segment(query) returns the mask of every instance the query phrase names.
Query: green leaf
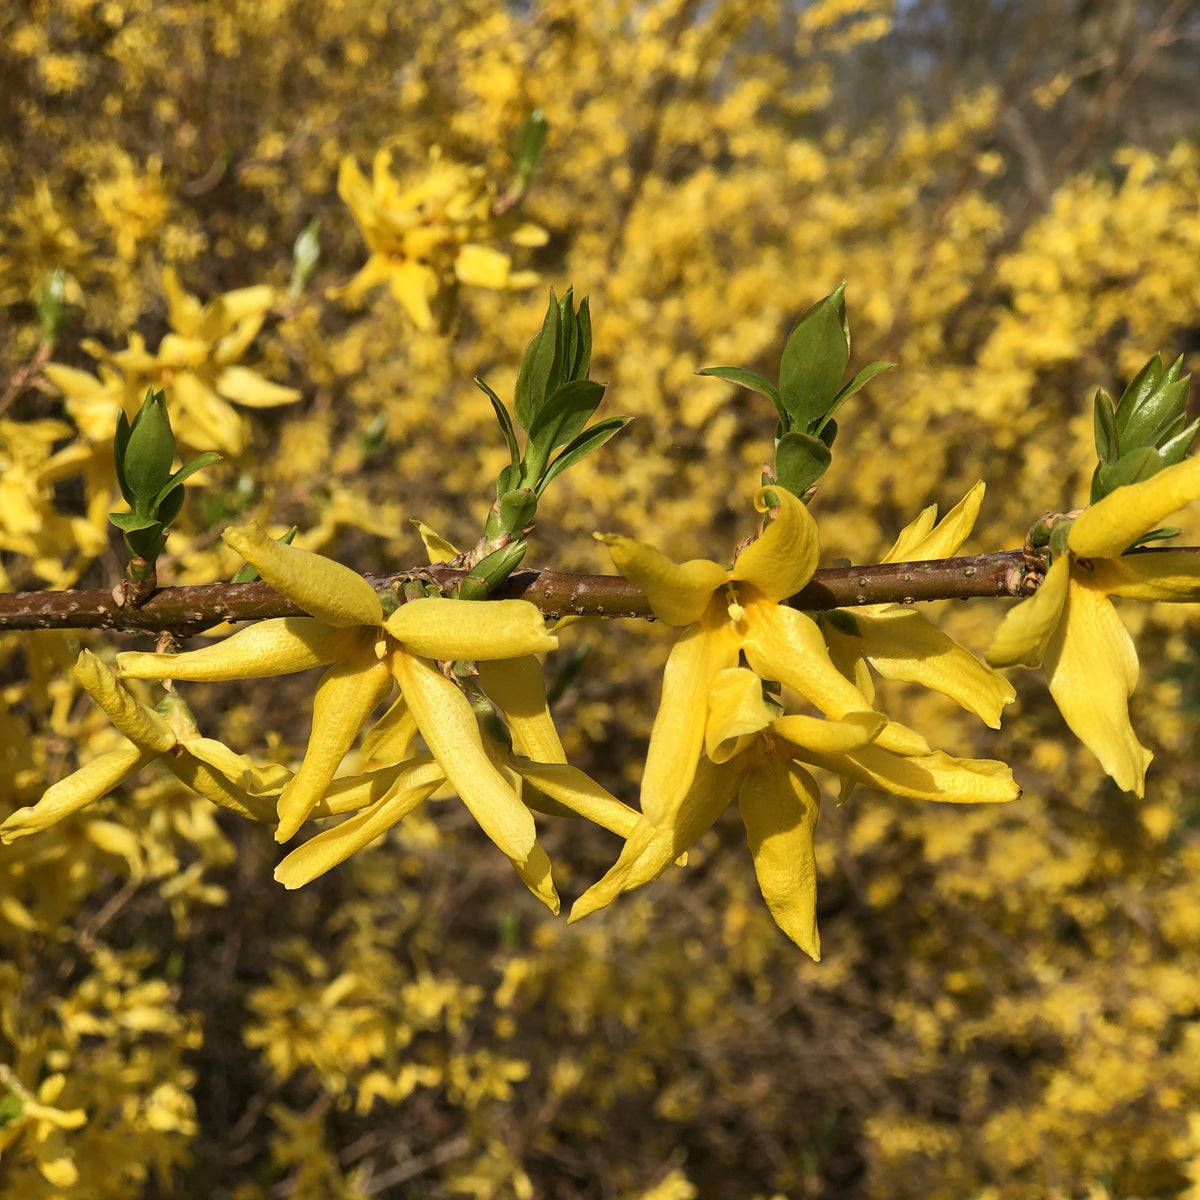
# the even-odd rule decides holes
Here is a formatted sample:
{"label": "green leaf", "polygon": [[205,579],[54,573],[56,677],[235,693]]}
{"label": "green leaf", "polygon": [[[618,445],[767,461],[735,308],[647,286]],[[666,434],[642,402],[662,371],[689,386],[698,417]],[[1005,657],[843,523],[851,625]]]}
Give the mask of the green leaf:
{"label": "green leaf", "polygon": [[528,526],[535,516],[537,507],[537,498],[533,490],[527,487],[508,491],[499,497],[500,531],[510,534],[518,534]]}
{"label": "green leaf", "polygon": [[551,481],[567,469],[598,449],[630,422],[631,417],[615,417],[598,422],[571,442],[549,466],[534,489],[539,499]]}
{"label": "green leaf", "polygon": [[125,476],[124,463],[131,431],[130,423],[126,414],[122,408],[118,414],[117,423],[114,438],[114,464],[119,487],[123,498],[133,508],[134,500]]}
{"label": "green leaf", "polygon": [[293,267],[289,287],[289,299],[295,301],[300,298],[312,277],[320,257],[320,222],[314,217],[305,227],[295,240],[293,248]]}
{"label": "green leaf", "polygon": [[779,485],[802,499],[805,492],[818,481],[830,465],[831,455],[829,448],[818,438],[803,432],[794,430],[785,434],[777,443],[775,449],[775,476]]}
{"label": "green leaf", "polygon": [[1162,376],[1162,363],[1160,355],[1156,354],[1140,370],[1126,388],[1116,408],[1116,420],[1119,432],[1124,434],[1126,425],[1133,413],[1157,386]]}
{"label": "green leaf", "polygon": [[1163,440],[1168,440],[1172,433],[1171,426],[1178,426],[1186,417],[1190,380],[1190,376],[1171,382],[1161,380],[1158,387],[1152,390],[1130,415],[1122,435],[1123,443],[1129,447],[1158,444]]}
{"label": "green leaf", "polygon": [[545,401],[548,381],[551,377],[558,346],[559,304],[552,288],[547,310],[541,330],[528,345],[520,365],[515,391],[514,410],[517,422],[526,432]]}
{"label": "green leaf", "polygon": [[491,402],[493,410],[510,454],[510,465],[519,469],[521,458],[520,452],[511,418],[506,408],[495,392],[480,378],[476,376],[473,381],[488,397]]}
{"label": "green leaf", "polygon": [[571,372],[571,378],[576,379],[588,378],[592,351],[592,333],[589,301],[586,297],[580,304],[576,318],[578,335],[575,359]]}
{"label": "green leaf", "polygon": [[52,347],[56,341],[64,320],[66,270],[61,267],[57,267],[47,273],[43,280],[37,308],[41,340]]}
{"label": "green leaf", "polygon": [[791,424],[798,429],[806,430],[817,427],[833,407],[848,363],[849,351],[838,308],[832,297],[827,297],[811,308],[800,320],[788,338],[781,360],[780,390],[784,406],[791,418]]}
{"label": "green leaf", "polygon": [[895,363],[882,360],[873,362],[864,367],[838,392],[833,405],[828,411],[827,416],[831,416],[847,400],[878,375],[896,367]]}
{"label": "green leaf", "polygon": [[[210,451],[197,456],[191,460],[172,476],[168,482],[160,491],[156,498],[155,505],[160,505],[165,498],[176,489],[182,487],[183,482],[192,475],[207,466],[220,460],[222,456],[218,452]],[[169,523],[169,520],[163,522]]]}
{"label": "green leaf", "polygon": [[161,521],[155,516],[134,512],[128,513],[109,513],[110,522],[125,533],[131,533],[161,525]]}
{"label": "green leaf", "polygon": [[818,439],[825,444],[831,450],[837,435],[838,429],[837,421],[830,419],[823,424],[818,433]]}
{"label": "green leaf", "polygon": [[1167,527],[1153,530],[1139,537],[1128,549],[1134,548],[1154,541],[1170,539],[1178,536],[1182,533],[1182,529],[1177,527]]}
{"label": "green leaf", "polygon": [[790,418],[784,406],[782,397],[777,387],[759,374],[744,368],[736,367],[705,367],[695,373],[704,376],[712,376],[756,392],[769,398],[775,406],[779,414],[785,430],[790,427]]}
{"label": "green leaf", "polygon": [[516,164],[517,187],[519,192],[524,192],[527,188],[539,157],[544,147],[548,133],[548,123],[540,107],[533,110],[526,119],[519,134],[515,157]]}
{"label": "green leaf", "polygon": [[1200,418],[1197,418],[1178,433],[1162,444],[1158,449],[1165,466],[1175,465],[1185,458],[1200,426]]}
{"label": "green leaf", "polygon": [[1118,459],[1120,452],[1120,442],[1113,408],[1110,399],[1102,389],[1098,389],[1094,398],[1094,429],[1095,443],[1098,456],[1104,463],[1113,463]]}
{"label": "green leaf", "polygon": [[534,419],[530,428],[525,461],[525,475],[528,480],[536,483],[541,477],[552,453],[570,442],[580,433],[603,399],[605,385],[589,380],[576,380],[564,384],[551,396]]}
{"label": "green leaf", "polygon": [[527,549],[527,543],[522,540],[516,540],[488,555],[477,564],[458,587],[458,598],[473,600],[483,599],[519,565]]}
{"label": "green leaf", "polygon": [[175,439],[167,412],[164,392],[150,389],[140,411],[133,422],[123,457],[124,476],[132,496],[131,505],[135,510],[150,509],[160,491],[170,478],[175,452]]}
{"label": "green leaf", "polygon": [[[1093,502],[1110,494],[1119,487],[1148,479],[1158,472],[1165,465],[1159,451],[1151,447],[1143,447],[1125,454],[1113,465],[1102,465],[1098,468],[1096,480],[1093,485]],[[1098,496],[1094,493],[1097,481],[1101,490]]]}

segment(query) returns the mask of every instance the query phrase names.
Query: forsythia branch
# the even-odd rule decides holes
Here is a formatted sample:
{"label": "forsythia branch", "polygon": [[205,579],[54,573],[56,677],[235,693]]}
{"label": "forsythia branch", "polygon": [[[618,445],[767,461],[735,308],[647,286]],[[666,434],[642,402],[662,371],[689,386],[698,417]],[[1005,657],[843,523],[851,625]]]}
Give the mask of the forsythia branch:
{"label": "forsythia branch", "polygon": [[[0,631],[79,628],[170,631],[183,634],[202,630],[223,620],[240,621],[300,615],[304,610],[262,581],[161,588],[139,607],[118,604],[113,592],[102,590],[52,591],[0,594]],[[794,606],[810,612],[872,604],[1030,595],[1041,580],[1022,549],[997,553],[922,561],[836,567],[816,571],[810,583],[790,601]],[[495,599],[521,598],[534,604],[546,617],[581,616],[648,618],[652,613],[646,597],[622,576],[569,574],[546,569],[516,571],[492,594]],[[395,587],[412,578],[430,580],[445,590],[468,572],[428,565],[405,573],[364,576],[375,589]]]}

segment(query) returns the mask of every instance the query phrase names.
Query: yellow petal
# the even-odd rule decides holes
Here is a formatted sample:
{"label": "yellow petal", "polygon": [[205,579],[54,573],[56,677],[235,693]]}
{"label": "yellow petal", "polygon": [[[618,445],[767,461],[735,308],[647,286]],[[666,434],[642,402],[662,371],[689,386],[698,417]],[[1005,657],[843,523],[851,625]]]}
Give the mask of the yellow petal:
{"label": "yellow petal", "polygon": [[[871,673],[862,654],[863,643],[860,638],[843,630],[826,614],[817,614],[816,619],[827,646],[831,660],[842,675],[855,685],[870,705],[874,703],[875,689]],[[853,617],[844,610],[839,610],[842,617],[857,621],[857,613]]]}
{"label": "yellow petal", "polygon": [[1138,662],[1133,643],[1110,600],[1101,593],[1072,580],[1061,622],[1046,652],[1045,668],[1050,691],[1069,727],[1122,789],[1143,795],[1145,771],[1153,755],[1137,740],[1129,720],[1128,701],[1138,679]]}
{"label": "yellow petal", "polygon": [[292,403],[300,399],[301,391],[268,381],[245,367],[235,365],[227,367],[217,378],[214,385],[216,392],[226,399],[243,406],[259,408],[273,407]]}
{"label": "yellow petal", "polygon": [[1070,572],[1069,555],[1061,555],[1052,565],[1039,588],[1032,597],[1019,603],[1007,613],[985,655],[988,662],[995,666],[1022,665],[1033,668],[1040,666],[1051,638],[1060,621],[1067,594]]}
{"label": "yellow petal", "polygon": [[398,763],[407,758],[412,741],[418,732],[416,723],[402,694],[395,701],[384,714],[364,736],[359,747],[364,758]]}
{"label": "yellow petal", "polygon": [[422,539],[428,557],[431,564],[447,562],[458,556],[459,552],[454,546],[421,521],[413,519],[409,522],[416,527]]}
{"label": "yellow petal", "polygon": [[552,878],[550,859],[539,843],[535,842],[532,852],[524,862],[510,859],[514,868],[531,893],[549,908],[552,913],[558,915],[561,905]]}
{"label": "yellow petal", "polygon": [[279,824],[274,837],[280,842],[287,841],[297,832],[324,794],[342,761],[371,712],[391,689],[392,680],[386,664],[375,660],[337,663],[328,670],[319,682],[314,696],[312,730],[303,762],[293,778],[282,791],[278,802]]}
{"label": "yellow petal", "polygon": [[337,182],[337,191],[339,196],[350,208],[356,219],[362,224],[363,215],[373,208],[373,197],[371,187],[352,156],[347,156],[341,160]]}
{"label": "yellow petal", "polygon": [[352,655],[359,647],[358,629],[336,629],[312,617],[291,617],[263,621],[237,631],[223,640],[193,651],[176,654],[125,652],[117,655],[118,672],[123,678],[170,679],[212,682],[281,675],[327,665]]}
{"label": "yellow petal", "polygon": [[[419,765],[436,763],[430,754],[420,754],[401,762],[353,776],[342,776],[333,780],[322,799],[314,808],[310,815],[313,819],[355,812],[374,804],[391,792],[397,779]],[[444,773],[435,765],[439,780],[444,784]]]}
{"label": "yellow petal", "polygon": [[887,726],[887,717],[875,712],[849,713],[838,720],[821,719],[802,715],[794,715],[777,718],[772,726],[772,733],[794,746],[828,754],[841,753],[867,745],[875,741]]}
{"label": "yellow petal", "polygon": [[958,803],[1001,802],[1016,799],[1020,794],[1007,764],[992,760],[958,759],[937,750],[925,755],[905,757],[891,753],[877,743],[838,754],[824,754],[807,747],[799,748],[797,754],[802,760],[853,780],[895,795],[919,799]]}
{"label": "yellow petal", "polygon": [[456,684],[441,674],[431,662],[398,651],[393,657],[392,668],[430,751],[441,765],[446,777],[486,834],[512,861],[525,862],[531,854],[536,840],[533,818],[487,756],[471,705]]}
{"label": "yellow petal", "polygon": [[512,763],[517,772],[529,783],[568,810],[624,838],[629,836],[639,818],[639,813],[623,803],[579,769],[564,763],[536,762],[522,756],[513,756]]}
{"label": "yellow petal", "polygon": [[[1194,602],[1200,600],[1200,553],[1183,549],[1139,551],[1116,558],[1093,560],[1091,572],[1087,577],[1089,586],[1105,593],[1146,601]],[[1076,563],[1076,571],[1085,571],[1083,564]]]}
{"label": "yellow petal", "polygon": [[286,888],[295,889],[315,879],[368,845],[398,823],[424,801],[445,779],[437,763],[426,761],[409,765],[398,773],[393,784],[383,796],[369,807],[333,828],[321,832],[287,855],[276,867],[273,877]]}
{"label": "yellow petal", "polygon": [[816,868],[814,836],[820,809],[820,796],[816,783],[806,771],[769,755],[749,772],[739,791],[739,804],[760,890],[777,925],[808,955],[819,962],[820,947],[816,916]]}
{"label": "yellow petal", "polygon": [[535,606],[524,600],[473,601],[427,597],[406,602],[389,616],[386,623],[388,631],[415,656],[449,661],[507,659],[551,651],[557,648],[557,639],[547,631],[543,617]]}
{"label": "yellow petal", "polygon": [[[802,695],[826,716],[836,719],[869,710],[871,706],[864,695],[833,665],[818,627],[807,615],[785,606],[761,604],[752,606],[747,611],[753,615],[743,649],[752,670],[763,679],[778,681]],[[929,745],[922,736],[898,723],[890,721],[878,738],[879,745],[900,754],[920,754],[929,752]]]}
{"label": "yellow petal", "polygon": [[1143,534],[1159,526],[1165,519],[1200,497],[1200,456],[1165,468],[1147,480],[1121,487],[1084,511],[1073,523],[1068,535],[1068,546],[1073,553],[1082,558],[1116,558]]}
{"label": "yellow petal", "polygon": [[479,663],[479,683],[485,693],[504,714],[513,735],[515,750],[527,758],[544,763],[565,763],[567,759],[549,710],[543,669],[539,661],[530,655],[498,662],[485,660]]}
{"label": "yellow petal", "polygon": [[718,673],[713,680],[709,692],[709,711],[705,732],[705,751],[714,763],[724,763],[747,747],[739,743],[769,727],[775,715],[764,702],[760,677],[743,668],[729,668]]}
{"label": "yellow petal", "polygon": [[781,601],[800,591],[811,579],[819,559],[819,541],[816,524],[801,500],[777,485],[757,490],[754,499],[755,509],[763,514],[772,507],[771,500],[778,500],[779,514],[767,527],[761,536],[742,551],[735,562],[731,578],[749,583],[770,600]]}
{"label": "yellow petal", "polygon": [[136,746],[151,753],[165,753],[176,744],[176,735],[164,718],[135,699],[121,684],[114,673],[91,652],[85,649],[80,654],[74,668],[76,676],[95,701],[104,711],[116,728]]}
{"label": "yellow petal", "polygon": [[264,581],[315,617],[334,627],[382,624],[383,614],[379,598],[363,577],[349,568],[317,554],[275,541],[255,521],[242,528],[230,527],[223,532],[222,539],[256,568]]}
{"label": "yellow petal", "polygon": [[737,664],[737,641],[725,625],[710,631],[694,625],[681,634],[669,656],[664,673],[660,705],[652,728],[641,785],[641,808],[650,821],[665,823],[690,787],[697,762],[700,758],[707,719],[709,689],[718,673]]}
{"label": "yellow petal", "polygon": [[427,330],[433,328],[434,320],[428,299],[437,292],[437,278],[429,267],[410,260],[402,260],[393,264],[388,281],[393,296],[399,302],[418,329]]}
{"label": "yellow petal", "polygon": [[455,261],[455,272],[459,281],[469,286],[502,289],[507,285],[512,261],[508,255],[494,248],[473,243],[464,243]]}
{"label": "yellow petal", "polygon": [[700,559],[691,560],[683,564],[676,564],[652,546],[620,535],[595,535],[607,545],[620,573],[646,595],[657,618],[670,625],[684,626],[697,622],[704,613],[715,590],[728,580],[730,574],[717,563]]}
{"label": "yellow petal", "polygon": [[183,756],[166,755],[161,760],[164,766],[187,786],[212,803],[243,818],[272,825],[277,821],[276,796],[259,794],[251,789],[248,763],[222,744],[211,739],[195,738],[188,741]]}
{"label": "yellow petal", "polygon": [[883,563],[937,559],[955,555],[974,527],[985,492],[985,484],[981,481],[975,484],[958,504],[935,527],[932,520],[936,515],[936,505],[926,509],[917,519],[903,530],[891,550],[881,559]]}
{"label": "yellow petal", "polygon": [[916,611],[898,606],[885,606],[870,614],[856,614],[865,656],[879,674],[890,679],[919,684],[948,696],[993,728],[999,728],[1002,709],[1015,698],[1015,690],[1005,678],[989,668]]}
{"label": "yellow petal", "polygon": [[7,844],[20,837],[43,830],[95,803],[158,756],[129,745],[102,755],[48,788],[36,805],[21,808],[12,813],[0,826],[0,841]]}
{"label": "yellow petal", "polygon": [[643,817],[631,832],[617,861],[605,876],[585,892],[574,904],[570,917],[572,923],[612,902],[620,894],[655,880],[712,826],[736,794],[748,767],[748,758],[742,757],[719,766],[703,759],[695,772],[693,784],[666,824],[660,824]]}
{"label": "yellow petal", "polygon": [[327,291],[328,298],[339,299],[352,304],[358,301],[368,292],[390,280],[395,268],[391,257],[381,253],[374,253],[349,282],[341,287],[331,287]]}

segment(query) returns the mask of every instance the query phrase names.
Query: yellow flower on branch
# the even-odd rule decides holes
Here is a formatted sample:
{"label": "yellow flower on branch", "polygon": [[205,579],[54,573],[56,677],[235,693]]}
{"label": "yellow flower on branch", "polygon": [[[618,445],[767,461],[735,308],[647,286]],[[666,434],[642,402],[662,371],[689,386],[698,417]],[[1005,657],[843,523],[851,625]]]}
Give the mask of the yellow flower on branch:
{"label": "yellow flower on branch", "polygon": [[[488,755],[470,702],[458,684],[436,666],[439,661],[516,659],[557,648],[536,607],[518,599],[483,603],[430,597],[408,601],[386,617],[379,596],[359,574],[324,557],[273,541],[257,524],[225,530],[225,540],[257,569],[262,578],[313,616],[265,621],[200,650],[181,654],[126,653],[118,656],[119,671],[126,677],[216,681],[280,675],[323,665],[329,668],[316,687],[311,738],[301,766],[279,795],[277,841],[289,840],[327,795],[340,764],[374,709],[398,682],[403,704],[393,704],[371,749],[377,754],[386,742],[406,747],[412,733],[419,730],[440,773],[454,788],[489,838],[507,855],[535,891],[545,892],[550,864],[537,842],[532,814]],[[423,788],[429,779],[420,775],[399,787]]]}
{"label": "yellow flower on branch", "polygon": [[93,340],[81,344],[100,364],[100,379],[80,369],[52,363],[45,368],[46,375],[66,394],[68,411],[88,441],[110,443],[122,408],[131,419],[138,411],[149,385],[167,392],[173,427],[180,443],[203,450],[216,449],[236,456],[248,440],[245,422],[233,406],[262,408],[294,403],[302,393],[267,380],[239,363],[279,296],[275,288],[265,285],[243,288],[215,297],[205,305],[181,287],[173,269],[165,268],[162,278],[171,329],[152,355],[139,334],[132,334],[127,349],[111,352]]}
{"label": "yellow flower on branch", "polygon": [[816,921],[816,866],[813,839],[820,808],[819,788],[806,766],[814,765],[901,796],[962,803],[1007,801],[1019,795],[1009,769],[999,761],[954,759],[940,752],[908,757],[895,754],[877,744],[888,725],[884,715],[869,711],[849,712],[834,720],[780,715],[764,699],[761,679],[744,667],[719,671],[708,691],[707,719],[702,721],[705,753],[680,804],[659,819],[644,817],[628,835],[625,847],[613,868],[574,904],[571,922],[608,905],[618,895],[655,880],[713,825],[736,796],[762,893],[778,926],[815,960],[820,956]]}
{"label": "yellow flower on branch", "polygon": [[518,246],[544,245],[548,235],[540,227],[493,215],[496,193],[481,167],[470,168],[444,160],[437,148],[431,151],[429,164],[421,178],[402,186],[391,173],[391,146],[383,146],[375,156],[371,181],[367,180],[352,157],[343,158],[339,172],[338,194],[351,209],[370,252],[369,260],[346,286],[330,291],[332,296],[354,301],[384,282],[418,328],[429,329],[435,324],[433,306],[451,300],[458,284],[495,289],[526,288],[538,280],[535,271],[512,271],[510,256],[489,243],[507,234]]}
{"label": "yellow flower on branch", "polygon": [[210,801],[241,816],[260,821],[273,821],[276,799],[291,773],[276,765],[259,766],[215,740],[201,736],[187,708],[174,696],[167,699],[165,715],[141,703],[120,682],[110,669],[89,650],[83,650],[74,668],[77,678],[129,744],[99,756],[47,790],[37,804],[16,810],[0,826],[0,841],[7,842],[45,829],[93,804],[155,760],[160,762],[190,788]]}
{"label": "yellow flower on branch", "polygon": [[[738,666],[741,654],[760,679],[779,682],[799,694],[832,719],[872,709],[869,699],[834,666],[814,619],[782,603],[808,583],[819,560],[816,524],[800,500],[778,485],[757,490],[754,500],[757,511],[775,516],[762,535],[740,553],[731,570],[709,560],[692,560],[678,566],[650,545],[617,535],[602,535],[620,572],[645,593],[656,616],[667,624],[686,627],[672,650],[665,669],[661,703],[651,733],[641,791],[642,810],[652,822],[668,820],[689,788],[701,754],[710,689],[720,672]],[[920,734],[889,721],[878,737],[879,745],[900,754],[928,754],[931,748]]]}
{"label": "yellow flower on branch", "polygon": [[1200,599],[1200,555],[1182,550],[1127,550],[1140,538],[1190,502],[1200,499],[1200,457],[1167,467],[1147,480],[1118,488],[1075,518],[1066,537],[1067,551],[1056,555],[1038,591],[1007,613],[986,656],[995,666],[1043,666],[1051,693],[1066,723],[1122,789],[1143,795],[1145,771],[1153,755],[1136,739],[1127,707],[1138,678],[1137,652],[1109,596],[1119,596],[1149,601],[1195,601]]}
{"label": "yellow flower on branch", "polygon": [[[875,692],[866,663],[887,679],[914,683],[943,693],[994,728],[999,728],[1002,708],[1016,697],[1011,684],[940,630],[914,608],[899,604],[876,604],[824,613],[817,617],[834,661],[869,699]],[[956,554],[975,524],[986,486],[981,481],[936,525],[937,505],[930,506],[902,530],[893,547],[879,560],[883,563],[918,561],[949,557]]]}

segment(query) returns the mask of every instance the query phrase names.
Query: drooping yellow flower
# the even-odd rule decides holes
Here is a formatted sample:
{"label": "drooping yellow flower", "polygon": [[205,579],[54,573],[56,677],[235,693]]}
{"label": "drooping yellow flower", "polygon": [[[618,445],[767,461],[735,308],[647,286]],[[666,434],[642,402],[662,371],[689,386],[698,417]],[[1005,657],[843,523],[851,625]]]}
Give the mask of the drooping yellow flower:
{"label": "drooping yellow flower", "polygon": [[[867,697],[873,697],[874,689],[866,663],[885,678],[919,684],[947,695],[994,728],[999,728],[1002,708],[1016,697],[1011,684],[940,630],[914,608],[899,604],[876,604],[822,614],[817,618],[834,661]],[[956,554],[975,524],[986,486],[981,481],[936,525],[937,505],[929,506],[901,532],[893,547],[881,558],[882,563],[917,561],[949,557]]]}
{"label": "drooping yellow flower", "polygon": [[[743,550],[730,570],[709,560],[692,560],[678,566],[648,544],[616,535],[603,535],[619,571],[647,595],[656,617],[668,624],[685,627],[667,661],[660,706],[652,729],[641,789],[642,810],[654,822],[667,818],[688,791],[701,753],[710,689],[719,672],[737,666],[741,653],[760,679],[776,681],[794,690],[835,721],[851,713],[871,710],[870,700],[834,666],[816,623],[810,617],[782,603],[808,583],[819,560],[816,524],[800,500],[776,485],[757,490],[754,501],[757,512],[777,514],[762,536]],[[879,745],[901,754],[928,754],[931,747],[918,733],[890,721],[878,736]]]}
{"label": "drooping yellow flower", "polygon": [[259,571],[262,578],[313,616],[265,621],[200,650],[176,655],[128,653],[117,656],[120,673],[127,677],[191,680],[224,680],[273,676],[324,665],[329,668],[316,687],[311,737],[302,764],[279,796],[277,841],[290,840],[325,795],[342,760],[375,707],[398,682],[404,704],[392,721],[399,726],[406,713],[421,733],[434,760],[491,840],[523,871],[533,870],[545,857],[537,843],[532,815],[488,756],[470,702],[458,685],[439,670],[435,661],[514,659],[557,648],[535,606],[516,600],[484,603],[434,598],[411,600],[385,618],[379,596],[359,574],[324,557],[273,541],[257,524],[226,530],[223,538]]}
{"label": "drooping yellow flower", "polygon": [[391,173],[391,146],[383,146],[375,156],[371,182],[366,180],[352,156],[341,161],[337,193],[351,209],[371,254],[366,264],[348,284],[329,294],[353,301],[384,282],[418,328],[427,329],[434,325],[433,304],[449,298],[458,284],[496,289],[523,288],[537,282],[535,271],[511,271],[511,257],[488,243],[508,233],[518,245],[537,246],[548,240],[545,231],[531,224],[520,225],[492,214],[496,195],[482,168],[470,168],[444,160],[436,148],[431,152],[429,166],[421,177],[403,187]]}
{"label": "drooping yellow flower", "polygon": [[273,820],[276,800],[291,773],[275,765],[260,766],[228,749],[223,743],[201,736],[186,708],[176,699],[168,700],[165,716],[141,703],[123,687],[111,670],[89,650],[83,650],[74,669],[78,679],[129,744],[99,756],[47,790],[37,804],[16,810],[0,827],[0,840],[6,843],[47,828],[93,804],[156,759],[188,786],[210,801],[241,816],[260,821]]}
{"label": "drooping yellow flower", "polygon": [[1200,555],[1178,550],[1127,550],[1134,542],[1190,502],[1200,499],[1200,458],[1193,458],[1164,469],[1147,480],[1118,488],[1082,513],[1072,524],[1067,536],[1067,552],[1056,556],[1039,590],[1007,613],[986,656],[996,666],[1043,666],[1052,695],[1067,724],[1121,788],[1141,796],[1151,753],[1138,741],[1130,721],[1128,702],[1138,679],[1138,662],[1135,648],[1109,597],[1114,595],[1149,601],[1195,601],[1200,599]]}
{"label": "drooping yellow flower", "polygon": [[882,748],[877,741],[888,725],[884,715],[868,711],[847,713],[835,720],[779,715],[764,701],[761,680],[745,668],[723,669],[711,683],[703,731],[706,752],[680,805],[660,819],[642,818],[631,832],[616,865],[574,904],[572,922],[610,903],[618,895],[656,879],[711,827],[735,796],[738,801],[761,891],[779,927],[814,959],[819,959],[819,937],[816,924],[816,869],[813,839],[820,808],[819,788],[805,765],[815,765],[903,796],[954,802],[993,802],[1013,799],[1019,794],[1008,768],[1000,762],[953,759],[941,753],[904,757]]}
{"label": "drooping yellow flower", "polygon": [[216,450],[236,455],[244,448],[247,435],[245,422],[232,405],[255,408],[273,407],[298,401],[301,392],[266,380],[239,363],[279,295],[273,287],[261,285],[239,289],[217,296],[204,305],[181,287],[172,268],[166,268],[162,280],[171,328],[152,355],[139,334],[130,335],[128,348],[112,353],[94,340],[81,343],[100,364],[100,378],[78,369],[51,363],[44,372],[67,396],[67,409],[86,438],[97,443],[110,443],[121,409],[131,418],[137,413],[149,385],[166,391],[175,433],[182,444],[202,450]]}

